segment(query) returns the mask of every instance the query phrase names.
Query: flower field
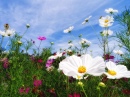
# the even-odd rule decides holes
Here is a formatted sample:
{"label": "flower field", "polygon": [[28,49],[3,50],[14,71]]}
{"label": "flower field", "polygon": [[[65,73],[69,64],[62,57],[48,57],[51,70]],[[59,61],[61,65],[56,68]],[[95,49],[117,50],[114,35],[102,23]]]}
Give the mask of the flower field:
{"label": "flower field", "polygon": [[[76,46],[71,39],[68,42],[69,48],[67,49],[62,48],[58,51],[53,52],[53,48],[54,42],[50,42],[49,47],[45,48],[41,48],[42,43],[47,40],[47,37],[43,36],[36,37],[39,43],[38,45],[34,40],[27,40],[23,38],[26,36],[26,32],[32,27],[28,24],[26,26],[26,30],[21,36],[14,30],[9,27],[12,25],[6,24],[4,26],[4,31],[0,31],[0,88],[0,97],[130,97],[130,70],[129,72],[130,66],[130,11],[128,8],[119,15],[117,10],[110,8],[105,10],[107,16],[101,16],[98,21],[100,26],[102,30],[97,36],[98,42],[99,40],[99,45],[102,51],[102,56],[95,56],[92,52],[88,54],[88,48],[94,44],[82,36],[82,33],[78,37],[79,41]],[[114,32],[109,28],[113,25],[114,21],[118,22],[123,29],[118,32]],[[75,26],[71,26],[66,29],[62,31],[66,34],[70,34],[73,38],[72,32]],[[118,45],[119,50],[114,47],[110,47],[110,41],[114,39],[120,44]],[[87,17],[82,23],[82,25],[87,25],[91,20],[92,16]],[[6,37],[8,40],[6,44],[3,42]],[[32,49],[32,54],[28,54],[30,49]],[[10,47],[6,48],[6,46],[7,45]]]}

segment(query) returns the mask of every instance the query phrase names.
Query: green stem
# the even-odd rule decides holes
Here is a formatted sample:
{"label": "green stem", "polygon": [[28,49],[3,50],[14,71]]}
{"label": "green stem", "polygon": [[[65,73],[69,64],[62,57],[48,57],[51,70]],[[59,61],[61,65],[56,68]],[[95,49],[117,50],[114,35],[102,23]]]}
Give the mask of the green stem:
{"label": "green stem", "polygon": [[84,86],[81,86],[83,91],[85,95],[85,97],[88,97],[83,87]]}

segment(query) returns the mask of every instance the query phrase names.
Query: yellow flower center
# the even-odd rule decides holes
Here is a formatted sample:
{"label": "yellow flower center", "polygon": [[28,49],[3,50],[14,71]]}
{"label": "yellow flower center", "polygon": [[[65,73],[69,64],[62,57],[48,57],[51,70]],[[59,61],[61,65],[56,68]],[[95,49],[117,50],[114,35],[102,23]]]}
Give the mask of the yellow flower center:
{"label": "yellow flower center", "polygon": [[78,72],[81,73],[85,73],[86,71],[86,67],[85,66],[81,66],[78,68]]}
{"label": "yellow flower center", "polygon": [[113,76],[117,74],[116,73],[114,70],[108,70],[108,73]]}
{"label": "yellow flower center", "polygon": [[107,23],[110,21],[106,19],[104,22]]}

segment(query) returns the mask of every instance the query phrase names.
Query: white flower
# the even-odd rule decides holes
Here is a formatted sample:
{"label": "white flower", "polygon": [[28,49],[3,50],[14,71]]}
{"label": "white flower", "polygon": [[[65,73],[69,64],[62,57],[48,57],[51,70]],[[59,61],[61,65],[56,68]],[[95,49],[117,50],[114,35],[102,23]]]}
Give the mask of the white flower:
{"label": "white flower", "polygon": [[128,71],[127,67],[123,65],[116,65],[114,62],[110,61],[106,63],[106,66],[108,70],[106,70],[108,71],[104,73],[107,75],[107,78],[112,79],[119,79],[124,77],[129,78],[130,78],[130,71]]}
{"label": "white flower", "polygon": [[115,50],[113,51],[115,54],[122,55],[124,54],[123,51],[119,50]]}
{"label": "white flower", "polygon": [[15,30],[11,29],[12,30],[0,31],[0,34],[5,37],[6,36],[11,36],[15,34]]}
{"label": "white flower", "polygon": [[12,30],[6,30],[6,32],[4,32],[8,35],[6,36],[11,36],[15,34],[15,30],[11,29]]}
{"label": "white flower", "polygon": [[64,33],[69,33],[73,30],[74,26],[70,26],[70,27],[64,30]]}
{"label": "white flower", "polygon": [[92,43],[86,39],[82,38],[81,39],[80,44],[85,44],[90,45]]}
{"label": "white flower", "polygon": [[104,10],[106,11],[104,12],[112,14],[114,13],[118,13],[118,10],[114,10],[113,8],[109,8]]}
{"label": "white flower", "polygon": [[72,52],[72,50],[68,49],[67,52]]}
{"label": "white flower", "polygon": [[48,59],[57,59],[58,57],[62,57],[62,53],[58,52],[56,54],[49,57]]}
{"label": "white flower", "polygon": [[89,17],[85,19],[82,23],[83,25],[87,23],[92,16],[89,16]]}
{"label": "white flower", "polygon": [[99,25],[102,27],[107,27],[112,26],[113,22],[114,22],[114,18],[112,16],[108,16],[108,15],[104,17],[101,17],[99,20]]}
{"label": "white flower", "polygon": [[104,30],[101,34],[104,36],[108,36],[113,34],[113,31],[109,30]]}
{"label": "white flower", "polygon": [[84,55],[80,56],[82,57],[75,56],[77,55],[73,55],[69,57],[68,57],[62,61],[60,62],[59,66],[59,70],[62,70],[65,75],[68,76],[72,76],[74,78],[79,79],[83,79],[83,75],[85,74],[89,74],[95,76],[99,76],[103,74],[105,70],[105,63],[102,57],[99,57],[93,58],[88,54]]}
{"label": "white flower", "polygon": [[51,67],[47,67],[46,69],[49,73],[50,72],[54,70],[54,66],[49,66]]}
{"label": "white flower", "polygon": [[3,31],[0,30],[0,35],[1,35],[4,37],[8,35]]}

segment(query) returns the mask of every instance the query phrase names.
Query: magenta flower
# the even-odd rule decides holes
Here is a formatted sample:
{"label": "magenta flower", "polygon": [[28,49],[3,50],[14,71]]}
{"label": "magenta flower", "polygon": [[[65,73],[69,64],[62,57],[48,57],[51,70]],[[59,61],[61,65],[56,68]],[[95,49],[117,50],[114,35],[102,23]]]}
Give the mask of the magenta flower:
{"label": "magenta flower", "polygon": [[29,92],[30,88],[28,87],[22,87],[19,89],[19,93],[22,94],[27,94]]}
{"label": "magenta flower", "polygon": [[76,93],[72,93],[74,94],[69,94],[69,96],[67,97],[81,97],[80,94]]}
{"label": "magenta flower", "polygon": [[46,37],[39,36],[38,39],[42,41],[42,40],[46,40]]}
{"label": "magenta flower", "polygon": [[3,58],[1,61],[3,62],[3,66],[6,70],[9,66],[9,63],[7,58]]}
{"label": "magenta flower", "polygon": [[37,59],[39,60],[36,62],[41,63],[43,62],[42,59]]}
{"label": "magenta flower", "polygon": [[47,68],[51,66],[54,60],[55,59],[49,59],[48,61],[47,59],[46,66]]}
{"label": "magenta flower", "polygon": [[42,80],[34,80],[33,84],[34,84],[35,87],[38,87],[42,85]]}

